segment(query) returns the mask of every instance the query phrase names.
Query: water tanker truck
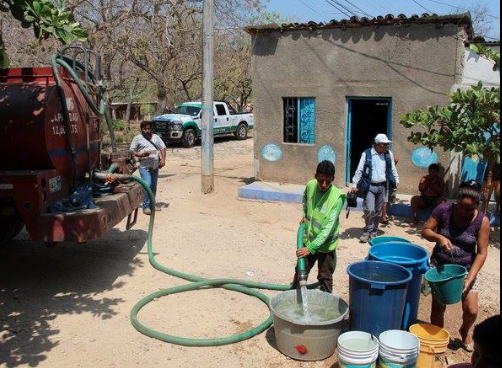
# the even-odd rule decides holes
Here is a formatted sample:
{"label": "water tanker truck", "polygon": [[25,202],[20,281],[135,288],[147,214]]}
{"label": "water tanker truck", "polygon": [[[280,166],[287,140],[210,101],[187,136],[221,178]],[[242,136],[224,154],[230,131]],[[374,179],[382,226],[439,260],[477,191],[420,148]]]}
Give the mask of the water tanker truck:
{"label": "water tanker truck", "polygon": [[[69,47],[52,57],[52,66],[36,68],[12,68],[0,71],[0,245],[7,242],[20,233],[25,226],[32,240],[49,244],[66,241],[82,243],[98,239],[127,217],[128,229],[134,224],[142,198],[142,188],[139,184],[126,180],[134,170],[134,161],[129,152],[117,152],[111,123],[107,116],[100,74],[99,57],[91,51],[80,48]],[[108,152],[103,151],[102,126],[107,121],[113,148]],[[118,176],[122,176],[124,182],[109,184]]]}

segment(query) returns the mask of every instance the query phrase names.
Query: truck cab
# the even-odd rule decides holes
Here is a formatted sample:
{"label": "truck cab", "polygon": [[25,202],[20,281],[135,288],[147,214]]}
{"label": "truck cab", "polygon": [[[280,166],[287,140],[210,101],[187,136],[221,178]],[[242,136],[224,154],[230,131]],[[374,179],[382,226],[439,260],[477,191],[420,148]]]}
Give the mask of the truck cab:
{"label": "truck cab", "polygon": [[[193,147],[201,136],[202,130],[202,123],[201,119],[203,104],[200,102],[187,102],[178,106],[170,113],[155,117],[152,121],[155,134],[158,134],[166,143],[173,142],[181,142],[185,148]],[[254,122],[252,113],[238,113],[229,105],[225,102],[221,101],[216,101],[213,106],[214,112],[214,135],[234,134],[237,139],[242,140],[247,139],[249,130],[254,129]]]}

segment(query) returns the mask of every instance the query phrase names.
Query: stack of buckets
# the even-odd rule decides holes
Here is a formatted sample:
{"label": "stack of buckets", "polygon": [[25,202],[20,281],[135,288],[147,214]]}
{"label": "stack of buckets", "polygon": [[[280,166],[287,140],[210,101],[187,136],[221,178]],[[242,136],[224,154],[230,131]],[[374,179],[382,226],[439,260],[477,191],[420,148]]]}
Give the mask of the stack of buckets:
{"label": "stack of buckets", "polygon": [[378,360],[380,368],[434,368],[436,355],[446,352],[450,337],[447,331],[431,325],[415,324],[417,320],[421,293],[422,276],[429,270],[429,255],[427,251],[402,238],[376,238],[371,243],[372,247],[366,261],[350,265],[347,271],[350,277],[350,296],[351,332],[340,336],[338,343],[340,368],[375,368]]}
{"label": "stack of buckets", "polygon": [[420,352],[420,342],[417,337],[409,333],[398,330],[384,332],[381,334],[379,339],[370,334],[362,332],[351,332],[341,335],[338,341],[339,357],[339,364],[340,368],[374,368],[378,365],[381,368],[409,368],[416,367]]}

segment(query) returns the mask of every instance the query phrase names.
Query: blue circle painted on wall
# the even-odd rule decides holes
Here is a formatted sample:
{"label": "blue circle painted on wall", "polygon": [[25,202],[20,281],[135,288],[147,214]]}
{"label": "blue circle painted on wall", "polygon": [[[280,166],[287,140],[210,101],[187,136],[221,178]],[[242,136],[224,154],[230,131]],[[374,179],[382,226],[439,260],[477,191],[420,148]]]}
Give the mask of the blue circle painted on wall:
{"label": "blue circle painted on wall", "polygon": [[326,161],[330,161],[335,164],[336,162],[336,153],[333,147],[329,146],[330,145],[325,145],[319,149],[318,156],[318,160],[319,162]]}
{"label": "blue circle painted on wall", "polygon": [[262,148],[261,153],[262,157],[267,161],[274,162],[280,161],[282,158],[282,154],[283,156],[282,150],[278,145],[272,144],[268,144]]}
{"label": "blue circle painted on wall", "polygon": [[434,152],[428,148],[424,147],[417,148],[412,154],[412,161],[414,165],[420,168],[428,169],[430,165],[434,164],[438,162],[438,153]]}

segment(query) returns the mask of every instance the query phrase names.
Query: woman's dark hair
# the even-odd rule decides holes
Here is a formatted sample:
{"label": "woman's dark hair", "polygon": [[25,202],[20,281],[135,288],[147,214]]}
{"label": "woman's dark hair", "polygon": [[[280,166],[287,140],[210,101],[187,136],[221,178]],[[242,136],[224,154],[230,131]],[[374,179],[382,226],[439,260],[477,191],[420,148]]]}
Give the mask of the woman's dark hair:
{"label": "woman's dark hair", "polygon": [[327,160],[320,163],[319,164],[317,168],[316,174],[318,175],[323,174],[329,176],[335,177],[335,172],[336,172],[334,164],[330,161],[327,161]]}
{"label": "woman's dark hair", "polygon": [[460,184],[459,188],[462,189],[466,188],[474,190],[478,192],[481,192],[482,186],[478,181],[474,180],[469,180],[471,181],[462,182],[464,183]]}
{"label": "woman's dark hair", "polygon": [[467,198],[472,199],[478,205],[481,201],[482,196],[480,192],[469,187],[463,187],[465,188],[460,188],[459,193],[458,191],[457,199],[460,200]]}
{"label": "woman's dark hair", "polygon": [[[483,348],[489,353],[492,358],[499,357],[500,343],[500,315],[490,318],[479,324],[474,330],[473,338],[476,343]],[[498,361],[500,364],[500,359]]]}
{"label": "woman's dark hair", "polygon": [[142,123],[141,121],[140,128],[142,129],[147,126],[153,127],[151,126],[153,125],[151,121],[143,121]]}
{"label": "woman's dark hair", "polygon": [[429,170],[434,170],[440,172],[440,168],[439,164],[432,164],[429,166]]}

